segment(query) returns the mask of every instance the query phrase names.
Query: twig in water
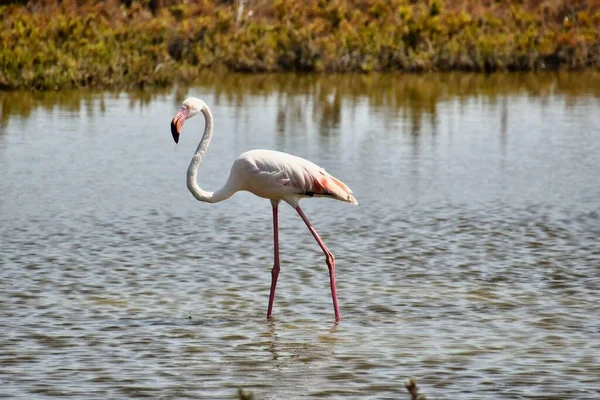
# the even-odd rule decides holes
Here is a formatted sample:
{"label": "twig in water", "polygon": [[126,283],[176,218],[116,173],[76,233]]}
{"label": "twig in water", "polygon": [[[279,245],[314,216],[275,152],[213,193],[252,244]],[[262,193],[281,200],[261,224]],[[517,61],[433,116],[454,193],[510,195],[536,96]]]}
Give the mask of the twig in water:
{"label": "twig in water", "polygon": [[411,400],[426,400],[426,399],[425,395],[421,394],[419,394],[419,389],[414,378],[410,377],[409,381],[405,384],[405,386],[411,397]]}
{"label": "twig in water", "polygon": [[238,395],[238,399],[241,400],[253,400],[255,399],[253,393],[251,392],[245,392],[243,389],[239,388],[237,393]]}

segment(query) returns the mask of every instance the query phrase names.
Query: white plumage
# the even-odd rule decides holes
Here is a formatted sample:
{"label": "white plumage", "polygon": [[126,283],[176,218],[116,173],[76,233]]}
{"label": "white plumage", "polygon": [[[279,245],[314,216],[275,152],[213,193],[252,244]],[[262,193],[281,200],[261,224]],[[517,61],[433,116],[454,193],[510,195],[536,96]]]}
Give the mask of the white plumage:
{"label": "white plumage", "polygon": [[260,197],[275,200],[283,200],[295,208],[302,197],[329,197],[339,200],[357,204],[350,189],[344,184],[329,174],[322,168],[305,159],[281,152],[269,150],[251,150],[239,156],[233,164],[230,176],[235,180],[240,190],[247,190]]}

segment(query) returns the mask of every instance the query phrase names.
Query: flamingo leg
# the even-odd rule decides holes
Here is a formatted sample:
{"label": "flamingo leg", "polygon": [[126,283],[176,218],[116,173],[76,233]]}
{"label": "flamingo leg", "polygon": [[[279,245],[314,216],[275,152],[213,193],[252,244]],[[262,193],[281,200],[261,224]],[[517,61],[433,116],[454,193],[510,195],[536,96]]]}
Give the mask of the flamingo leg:
{"label": "flamingo leg", "polygon": [[271,272],[272,278],[268,307],[267,318],[271,318],[272,314],[272,310],[274,299],[275,291],[280,269],[279,251],[278,228],[278,202],[272,202],[273,218],[274,242],[274,265]]}
{"label": "flamingo leg", "polygon": [[296,210],[303,220],[307,226],[309,230],[321,248],[324,253],[326,257],[326,262],[328,266],[329,270],[331,290],[334,309],[336,323],[340,320],[340,315],[337,298],[335,278],[335,257],[327,247],[319,236],[314,228],[308,219],[299,206],[297,206]]}

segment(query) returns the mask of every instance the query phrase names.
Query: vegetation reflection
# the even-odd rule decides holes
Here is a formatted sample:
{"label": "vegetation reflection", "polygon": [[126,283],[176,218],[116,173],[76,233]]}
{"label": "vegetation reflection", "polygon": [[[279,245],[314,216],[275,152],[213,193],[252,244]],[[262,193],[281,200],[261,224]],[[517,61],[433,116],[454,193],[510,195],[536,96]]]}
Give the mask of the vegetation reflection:
{"label": "vegetation reflection", "polygon": [[[461,103],[475,99],[482,99],[491,104],[505,104],[507,96],[525,95],[533,99],[538,98],[542,101],[549,95],[558,95],[565,98],[565,106],[571,106],[582,98],[600,99],[600,73],[590,71],[578,73],[569,72],[526,74],[492,74],[488,75],[459,73],[417,74],[326,75],[304,74],[280,74],[258,75],[204,73],[197,88],[213,93],[216,105],[226,103],[242,109],[257,97],[277,99],[276,125],[280,134],[285,133],[287,124],[297,125],[303,123],[302,117],[309,109],[311,118],[319,125],[321,134],[330,135],[338,130],[342,117],[342,108],[355,109],[359,103],[367,103],[370,109],[378,110],[382,119],[395,120],[399,115],[411,122],[411,132],[418,135],[424,115],[435,122],[439,103],[454,99]],[[104,114],[106,100],[127,96],[130,108],[144,107],[154,100],[171,98],[175,108],[187,95],[191,87],[179,86],[174,89],[158,89],[153,91],[115,92],[71,91],[49,92],[0,92],[0,124],[4,125],[13,116],[28,118],[35,109],[40,108],[49,111],[56,109],[71,112],[87,111],[87,115]]]}

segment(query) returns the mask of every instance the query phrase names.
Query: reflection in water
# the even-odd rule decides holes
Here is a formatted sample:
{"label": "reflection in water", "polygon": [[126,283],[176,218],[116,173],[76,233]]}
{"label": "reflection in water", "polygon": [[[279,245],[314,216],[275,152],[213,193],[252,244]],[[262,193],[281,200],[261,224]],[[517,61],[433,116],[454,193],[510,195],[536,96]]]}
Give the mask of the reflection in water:
{"label": "reflection in water", "polygon": [[275,327],[276,323],[274,319],[270,319],[268,320],[267,321],[268,330],[268,334],[270,341],[270,343],[268,347],[268,351],[272,354],[272,358],[275,362],[279,357],[279,355],[277,349],[277,344],[278,338]]}
{"label": "reflection in water", "polygon": [[17,116],[23,118],[29,118],[34,110],[42,109],[48,112],[58,110],[78,114],[84,110],[89,118],[93,118],[95,114],[104,115],[106,111],[106,98],[117,99],[122,96],[128,96],[130,110],[138,107],[142,108],[148,106],[151,102],[164,98],[172,93],[172,89],[164,89],[151,92],[145,92],[141,91],[128,93],[127,95],[117,92],[94,92],[85,90],[73,91],[45,92],[20,91],[12,92],[0,92],[0,126],[5,125],[10,117]]}
{"label": "reflection in water", "polygon": [[[424,119],[430,123],[434,133],[438,114],[436,108],[440,102],[456,97],[463,104],[481,99],[493,105],[506,102],[507,97],[521,94],[540,99],[543,105],[552,96],[564,97],[566,107],[574,107],[579,99],[588,96],[600,99],[600,74],[596,72],[573,73],[560,72],[537,74],[493,74],[489,75],[453,73],[434,74],[304,75],[286,74],[252,75],[202,73],[197,86],[215,92],[215,106],[224,102],[242,110],[251,97],[266,97],[278,92],[276,120],[279,133],[285,133],[287,125],[294,125],[293,130],[302,129],[303,117],[307,110],[311,110],[313,121],[320,125],[319,133],[325,136],[338,134],[343,108],[354,110],[358,103],[367,99],[369,105],[382,111],[380,117],[391,127],[401,114],[404,120],[410,121],[410,132],[414,135],[420,135]],[[120,97],[120,93],[95,93],[87,91],[62,92],[0,92],[0,124],[4,125],[11,116],[29,117],[34,109],[40,107],[48,111],[55,108],[76,113],[84,109],[91,118],[95,112],[105,113],[105,97]],[[130,109],[147,107],[152,101],[164,99],[172,93],[171,89],[127,93]],[[177,108],[189,92],[189,87],[176,86],[173,107]],[[506,131],[507,109],[502,107],[501,131]]]}

